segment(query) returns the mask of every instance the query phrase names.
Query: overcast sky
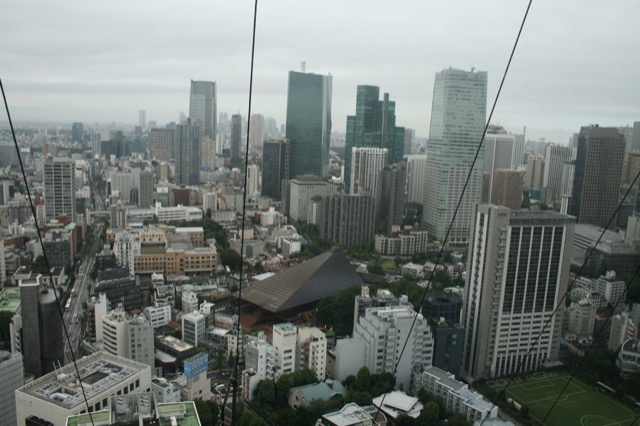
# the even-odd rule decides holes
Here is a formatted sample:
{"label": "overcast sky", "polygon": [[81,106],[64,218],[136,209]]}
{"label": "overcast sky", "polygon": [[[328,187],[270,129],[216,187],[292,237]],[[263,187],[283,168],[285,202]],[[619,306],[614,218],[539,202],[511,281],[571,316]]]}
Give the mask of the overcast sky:
{"label": "overcast sky", "polygon": [[[219,112],[247,114],[253,0],[107,1],[50,1],[4,0],[0,20],[0,70],[14,121],[113,122],[137,124],[139,108],[147,110],[147,119],[162,123],[178,120],[179,111],[188,113],[189,79],[217,81]],[[397,124],[416,129],[418,137],[428,136],[434,73],[448,67],[487,70],[489,78],[488,107],[489,112],[526,6],[525,0],[434,0],[406,1],[344,0],[262,0],[258,7],[253,103],[253,112],[275,117],[280,125],[286,116],[287,71],[300,69],[300,61],[306,61],[308,72],[333,74],[333,129],[344,133],[346,116],[355,112],[355,96],[357,84],[377,85],[396,102]],[[568,136],[584,124],[625,125],[640,120],[640,25],[640,0],[535,0],[492,121],[518,133],[526,125],[528,139],[544,138],[566,144]],[[0,123],[7,123],[3,112]]]}

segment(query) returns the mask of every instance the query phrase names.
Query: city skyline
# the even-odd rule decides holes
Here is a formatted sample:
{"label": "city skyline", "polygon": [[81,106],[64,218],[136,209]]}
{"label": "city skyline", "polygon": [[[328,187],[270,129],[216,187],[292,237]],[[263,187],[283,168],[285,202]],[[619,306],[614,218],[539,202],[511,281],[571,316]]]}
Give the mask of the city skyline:
{"label": "city skyline", "polygon": [[[252,9],[251,3],[224,4],[224,20],[217,4],[194,3],[178,10],[161,4],[116,6],[79,4],[32,5],[11,1],[0,22],[10,37],[3,39],[0,57],[5,65],[3,79],[14,121],[138,123],[138,110],[147,110],[147,120],[162,123],[178,120],[179,112],[189,113],[188,87],[190,79],[214,81],[219,85],[219,111],[247,113]],[[404,8],[371,7],[367,2],[340,4],[339,10],[316,3],[282,2],[258,5],[253,111],[285,123],[287,71],[300,69],[300,61],[306,61],[307,72],[334,75],[333,131],[344,133],[346,118],[354,110],[356,85],[371,84],[385,88],[398,104],[397,125],[416,129],[417,137],[427,137],[434,73],[444,68],[481,69],[489,72],[488,103],[493,100],[526,3],[501,1],[486,5],[412,4],[411,14]],[[640,116],[640,109],[635,102],[639,90],[634,83],[635,59],[632,54],[640,31],[632,22],[640,9],[640,5],[630,1],[618,1],[616,5],[578,2],[562,4],[563,11],[571,11],[571,21],[552,4],[536,3],[532,9],[493,121],[518,134],[525,125],[529,139],[545,138],[562,144],[583,125],[594,123],[609,127],[630,124]],[[596,20],[616,21],[616,31],[579,24]],[[171,21],[175,31],[167,32],[163,26],[146,23]],[[367,26],[357,24],[366,10]],[[266,24],[286,20],[287,26]],[[351,43],[355,49],[344,49],[345,42]]]}

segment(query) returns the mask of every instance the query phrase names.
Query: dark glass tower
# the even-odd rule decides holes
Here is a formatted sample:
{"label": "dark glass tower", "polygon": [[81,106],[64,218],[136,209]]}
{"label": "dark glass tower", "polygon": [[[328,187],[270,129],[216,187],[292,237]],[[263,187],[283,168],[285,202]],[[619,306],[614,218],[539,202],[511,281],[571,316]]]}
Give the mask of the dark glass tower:
{"label": "dark glass tower", "polygon": [[290,143],[286,140],[266,140],[263,145],[262,185],[262,195],[270,197],[277,201],[282,199],[282,184],[283,180],[287,179],[289,175],[290,159]]}
{"label": "dark glass tower", "polygon": [[578,139],[578,145],[571,203],[571,215],[575,216],[578,223],[584,223],[602,227],[614,228],[616,224],[615,218],[609,225],[610,218],[615,214],[619,198],[625,150],[625,142],[623,137],[616,128],[603,128],[596,126],[582,127]]}
{"label": "dark glass tower", "polygon": [[309,174],[324,177],[327,173],[329,158],[329,152],[331,125],[332,76],[327,76],[289,71],[286,128],[286,137],[290,142],[291,161],[289,178],[293,178],[297,176]]}
{"label": "dark glass tower", "polygon": [[352,148],[357,147],[384,148],[388,149],[389,155],[388,163],[392,164],[401,161],[403,157],[405,131],[404,127],[396,127],[395,102],[389,100],[389,95],[385,93],[382,100],[379,100],[379,87],[375,86],[361,85],[357,87],[356,115],[347,117],[345,160],[345,188],[350,191],[350,181]]}
{"label": "dark glass tower", "polygon": [[196,125],[192,124],[190,119],[185,123],[176,126],[174,136],[175,179],[176,184],[195,185],[199,184],[199,171],[200,161],[199,157],[200,151],[200,128]]}
{"label": "dark glass tower", "polygon": [[231,147],[231,162],[236,163],[240,161],[240,148],[242,136],[242,118],[240,114],[232,115],[231,126],[231,139],[230,143]]}

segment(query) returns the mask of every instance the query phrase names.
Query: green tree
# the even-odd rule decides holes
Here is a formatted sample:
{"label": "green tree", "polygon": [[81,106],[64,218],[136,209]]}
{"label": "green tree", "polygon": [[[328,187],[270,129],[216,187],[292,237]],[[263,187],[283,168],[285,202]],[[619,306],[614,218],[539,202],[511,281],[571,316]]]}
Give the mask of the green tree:
{"label": "green tree", "polygon": [[394,423],[397,426],[413,426],[418,424],[416,420],[404,413],[399,415],[396,419]]}
{"label": "green tree", "polygon": [[263,405],[271,405],[275,402],[276,396],[276,385],[274,381],[270,379],[264,379],[259,382],[256,388],[255,393],[255,399],[258,404]]}
{"label": "green tree", "polygon": [[354,300],[355,296],[360,294],[362,288],[358,285],[345,289],[338,293],[323,299],[316,305],[317,315],[317,325],[332,328],[337,336],[344,336],[350,334],[353,328],[354,304]]}
{"label": "green tree", "polygon": [[450,416],[448,419],[448,426],[471,426],[471,424],[463,414],[455,414],[457,415]]}
{"label": "green tree", "polygon": [[368,265],[366,270],[370,273],[384,276],[385,274],[382,264],[380,262],[376,262],[372,265]]}
{"label": "green tree", "polygon": [[371,381],[371,374],[369,370],[366,366],[364,366],[358,370],[355,381],[352,388],[357,391],[364,391],[370,389]]}
{"label": "green tree", "polygon": [[440,417],[440,408],[436,402],[431,401],[424,405],[421,411],[420,415],[418,419],[418,424],[427,426],[428,425],[432,425],[437,424]]}
{"label": "green tree", "polygon": [[525,405],[522,405],[520,411],[520,416],[524,419],[530,418],[529,417],[529,407]]}
{"label": "green tree", "polygon": [[194,401],[196,408],[201,424],[206,425],[212,425],[216,423],[218,419],[219,410],[217,405],[212,401],[204,401],[201,399],[195,399]]}
{"label": "green tree", "polygon": [[241,255],[234,250],[230,249],[225,249],[220,256],[222,264],[229,267],[233,271],[239,271],[242,261]]}

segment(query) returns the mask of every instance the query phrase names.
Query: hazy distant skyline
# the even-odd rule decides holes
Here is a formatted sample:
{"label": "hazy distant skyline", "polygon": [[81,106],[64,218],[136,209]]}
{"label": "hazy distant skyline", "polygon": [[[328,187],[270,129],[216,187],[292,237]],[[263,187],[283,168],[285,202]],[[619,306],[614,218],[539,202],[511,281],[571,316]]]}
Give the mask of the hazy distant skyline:
{"label": "hazy distant skyline", "polygon": [[[0,39],[1,74],[14,121],[137,123],[139,109],[147,110],[147,121],[177,121],[180,112],[188,113],[190,79],[217,81],[219,112],[247,114],[253,1],[118,1],[96,3],[83,1],[33,2],[6,0],[0,20],[5,36]],[[285,123],[288,70],[299,70],[301,60],[307,62],[307,72],[333,75],[332,129],[343,134],[347,115],[354,114],[357,84],[377,85],[396,102],[397,125],[414,128],[420,138],[428,136],[434,73],[450,66],[467,70],[473,67],[489,73],[488,107],[489,111],[526,6],[526,1],[504,0],[485,2],[466,0],[452,2],[312,1],[275,0],[259,2],[252,112],[274,117],[279,125]],[[560,2],[539,0],[534,2],[493,120],[516,133],[527,127],[527,139],[543,138],[565,144],[570,135],[589,122],[609,126],[629,125],[640,120],[640,89],[637,83],[640,30],[635,21],[640,14],[640,3],[635,0],[567,0]],[[0,124],[6,124],[6,114],[0,114]]]}

